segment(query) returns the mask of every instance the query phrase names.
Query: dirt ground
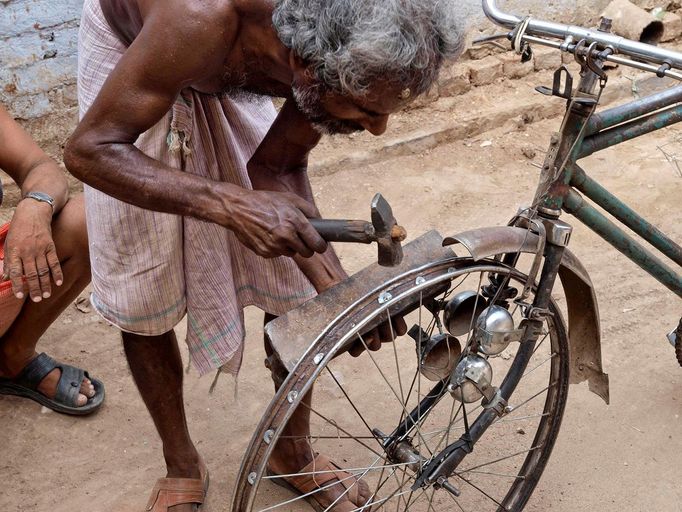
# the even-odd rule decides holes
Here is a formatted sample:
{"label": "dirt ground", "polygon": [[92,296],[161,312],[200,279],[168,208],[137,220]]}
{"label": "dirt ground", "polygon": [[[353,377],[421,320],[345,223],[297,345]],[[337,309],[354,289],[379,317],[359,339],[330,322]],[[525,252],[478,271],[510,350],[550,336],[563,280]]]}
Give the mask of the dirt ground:
{"label": "dirt ground", "polygon": [[[608,511],[682,510],[682,492],[678,474],[682,449],[682,397],[677,395],[682,383],[682,372],[664,335],[676,325],[682,310],[679,299],[579,224],[570,245],[592,274],[601,310],[604,366],[611,379],[611,406],[607,406],[583,385],[572,387],[562,430],[548,466],[527,510],[566,512],[595,510]],[[85,367],[105,382],[108,394],[105,406],[94,418],[74,418],[58,415],[25,400],[0,397],[0,415],[4,442],[0,455],[0,509],[5,511],[116,512],[141,510],[156,478],[163,475],[160,443],[130,377],[116,330],[99,319],[93,312],[84,313],[72,307],[53,325],[38,348],[58,358]],[[371,196],[378,190],[385,195],[412,238],[432,228],[445,235],[480,226],[502,224],[531,199],[539,170],[530,163],[541,162],[550,131],[559,127],[557,118],[506,133],[503,128],[471,140],[457,141],[420,154],[392,159],[312,179],[318,203],[325,217],[367,218]],[[213,478],[205,512],[227,512],[237,469],[252,431],[271,396],[270,376],[263,366],[261,313],[251,308],[246,315],[248,330],[245,364],[237,382],[224,375],[211,396],[208,392],[212,377],[200,379],[193,370],[186,376],[185,389],[191,432],[210,469]],[[682,241],[680,217],[682,178],[661,152],[681,153],[682,129],[672,128],[590,158],[585,166],[594,177],[675,238]],[[371,262],[376,251],[364,246],[337,246],[343,262],[351,272]]]}

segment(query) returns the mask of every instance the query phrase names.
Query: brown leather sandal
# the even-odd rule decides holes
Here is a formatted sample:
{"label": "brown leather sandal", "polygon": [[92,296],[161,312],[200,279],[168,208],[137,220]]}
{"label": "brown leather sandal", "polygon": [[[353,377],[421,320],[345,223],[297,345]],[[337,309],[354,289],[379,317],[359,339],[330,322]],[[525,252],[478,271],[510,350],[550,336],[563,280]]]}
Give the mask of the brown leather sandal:
{"label": "brown leather sandal", "polygon": [[[273,482],[298,494],[303,495],[310,493],[314,490],[335,485],[342,485],[347,492],[343,498],[336,503],[329,512],[351,512],[356,510],[364,504],[356,478],[349,473],[343,470],[334,462],[327,457],[317,454],[313,461],[299,471],[300,476],[273,478]],[[329,508],[318,501],[317,493],[304,498],[318,512],[324,511]],[[372,507],[367,507],[364,512],[370,512]],[[339,481],[335,484],[329,484],[335,480]]]}
{"label": "brown leather sandal", "polygon": [[209,476],[208,471],[202,461],[200,470],[202,477],[201,479],[179,478],[162,478],[158,479],[153,489],[145,510],[147,512],[167,512],[170,507],[183,504],[195,504],[195,511],[203,504],[208,489],[209,481]]}

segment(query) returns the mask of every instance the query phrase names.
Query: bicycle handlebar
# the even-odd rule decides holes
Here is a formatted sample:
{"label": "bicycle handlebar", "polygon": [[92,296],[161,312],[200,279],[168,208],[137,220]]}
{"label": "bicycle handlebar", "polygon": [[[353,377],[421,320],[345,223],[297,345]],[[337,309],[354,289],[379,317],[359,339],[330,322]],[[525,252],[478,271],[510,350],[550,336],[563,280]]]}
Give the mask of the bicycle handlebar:
{"label": "bicycle handlebar", "polygon": [[[624,54],[630,57],[661,65],[667,64],[673,68],[682,70],[682,54],[674,51],[627,39],[608,32],[603,32],[596,29],[587,29],[582,27],[562,24],[533,19],[529,19],[526,33],[532,36],[545,37],[561,39],[568,43],[573,43],[584,39],[588,46],[595,42],[605,47],[611,47],[616,54]],[[496,0],[482,0],[484,13],[493,23],[509,29],[513,29],[524,20],[520,17],[503,12],[498,8]]]}

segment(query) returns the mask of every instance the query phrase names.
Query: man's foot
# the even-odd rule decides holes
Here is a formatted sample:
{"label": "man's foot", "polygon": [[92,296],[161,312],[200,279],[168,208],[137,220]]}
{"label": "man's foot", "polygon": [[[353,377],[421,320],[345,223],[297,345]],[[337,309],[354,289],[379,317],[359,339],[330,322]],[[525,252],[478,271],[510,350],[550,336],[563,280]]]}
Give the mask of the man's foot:
{"label": "man's foot", "polygon": [[[184,458],[177,464],[169,465],[167,477],[158,480],[153,490],[147,505],[147,510],[151,508],[152,512],[196,512],[203,502],[208,489],[209,480],[208,471],[198,454]],[[177,505],[169,506],[173,503],[178,503]]]}
{"label": "man's foot", "polygon": [[[284,463],[273,455],[269,464],[269,471],[275,475],[289,475],[300,473],[300,476],[284,477],[280,479],[274,478],[273,482],[288,488],[302,495],[311,493],[307,500],[315,509],[324,510],[330,507],[330,512],[342,512],[359,508],[366,504],[372,495],[367,483],[354,477],[325,456],[317,454],[308,464],[293,469],[289,463]],[[372,510],[369,506],[367,510]]]}
{"label": "man's foot", "polygon": [[[38,355],[37,353],[27,360],[3,360],[0,364],[0,378],[15,379],[29,363],[35,359]],[[55,368],[43,378],[36,388],[36,390],[48,398],[54,399],[57,392],[57,387],[61,374],[61,369]],[[76,403],[79,408],[86,405],[89,398],[95,397],[95,389],[93,383],[85,376],[82,381]]]}

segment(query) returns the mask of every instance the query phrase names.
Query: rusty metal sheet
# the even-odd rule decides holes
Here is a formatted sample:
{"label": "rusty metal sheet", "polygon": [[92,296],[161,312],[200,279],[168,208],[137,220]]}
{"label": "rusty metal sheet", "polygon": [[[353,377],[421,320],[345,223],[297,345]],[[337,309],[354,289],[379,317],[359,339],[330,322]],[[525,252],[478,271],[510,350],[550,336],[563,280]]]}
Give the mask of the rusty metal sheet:
{"label": "rusty metal sheet", "polygon": [[537,236],[526,229],[515,227],[498,226],[481,228],[460,233],[443,241],[444,245],[448,246],[460,243],[467,249],[475,261],[499,254],[519,252],[530,253],[537,253],[539,240]]}
{"label": "rusty metal sheet", "polygon": [[301,357],[320,333],[352,303],[360,299],[387,281],[408,271],[439,260],[455,256],[451,249],[442,246],[442,237],[437,231],[430,231],[404,246],[404,260],[398,267],[383,267],[375,263],[295,309],[271,322],[264,329],[270,340],[275,353],[287,370],[291,371]]}
{"label": "rusty metal sheet", "polygon": [[566,249],[559,272],[559,276],[566,296],[567,303],[570,347],[570,383],[574,384],[587,381],[590,391],[599,396],[608,404],[610,400],[608,375],[603,372],[599,315],[596,297],[593,287],[585,269],[573,254]]}

